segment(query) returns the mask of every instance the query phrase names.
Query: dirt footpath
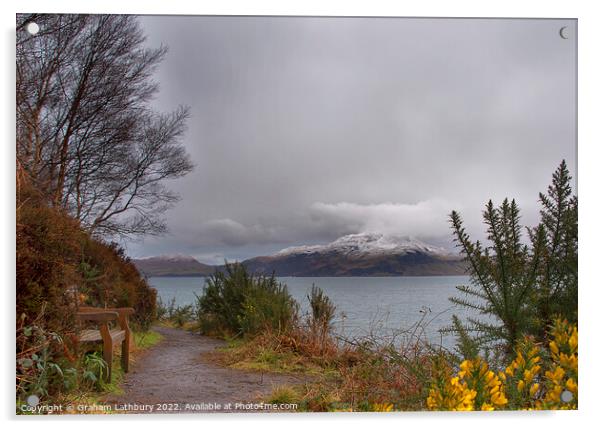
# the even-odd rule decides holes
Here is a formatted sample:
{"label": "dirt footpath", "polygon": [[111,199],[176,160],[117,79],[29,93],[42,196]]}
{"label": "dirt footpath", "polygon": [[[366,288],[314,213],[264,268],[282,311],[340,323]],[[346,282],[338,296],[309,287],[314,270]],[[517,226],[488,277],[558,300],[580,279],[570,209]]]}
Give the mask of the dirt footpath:
{"label": "dirt footpath", "polygon": [[[302,383],[304,379],[287,375],[250,372],[222,367],[204,358],[204,355],[225,344],[223,341],[202,336],[185,331],[171,328],[157,327],[156,330],[165,337],[158,345],[143,353],[130,368],[130,372],[126,375],[122,387],[125,393],[121,395],[113,394],[104,399],[106,403],[119,407],[118,411],[131,412],[209,412],[217,410],[208,409],[217,404],[221,405],[220,412],[237,412],[244,411],[236,404],[245,403],[257,403],[260,396],[269,394],[276,385]],[[251,409],[246,411],[263,412]],[[231,410],[226,409],[231,403]]]}

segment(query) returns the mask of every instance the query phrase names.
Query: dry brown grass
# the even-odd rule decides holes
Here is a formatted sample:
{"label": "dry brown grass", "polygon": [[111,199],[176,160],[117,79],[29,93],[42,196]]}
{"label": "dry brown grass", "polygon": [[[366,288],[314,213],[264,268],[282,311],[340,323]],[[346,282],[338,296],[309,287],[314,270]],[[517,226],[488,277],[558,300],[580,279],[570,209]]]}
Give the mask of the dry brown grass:
{"label": "dry brown grass", "polygon": [[231,341],[227,347],[213,354],[211,359],[223,365],[241,369],[285,373],[302,373],[312,376],[309,383],[292,386],[300,402],[301,410],[312,411],[350,410],[359,411],[372,411],[377,404],[393,404],[395,410],[422,410],[424,406],[434,356],[438,354],[422,341],[415,340],[396,347],[389,345],[382,346],[368,345],[364,342],[352,343],[337,342],[332,335],[314,331],[308,327],[298,327],[285,333],[265,332],[251,339]]}

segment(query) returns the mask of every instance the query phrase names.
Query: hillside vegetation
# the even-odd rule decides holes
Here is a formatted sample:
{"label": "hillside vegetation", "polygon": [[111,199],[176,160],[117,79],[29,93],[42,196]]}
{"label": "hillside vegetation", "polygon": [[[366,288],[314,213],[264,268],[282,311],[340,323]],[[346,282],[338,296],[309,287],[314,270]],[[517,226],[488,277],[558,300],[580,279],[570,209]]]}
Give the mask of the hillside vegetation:
{"label": "hillside vegetation", "polygon": [[[165,55],[166,47],[148,48],[137,17],[127,15],[43,14],[18,14],[16,30],[16,388],[17,410],[32,395],[42,403],[58,403],[70,395],[87,395],[106,388],[102,380],[108,366],[97,350],[84,350],[76,341],[80,327],[74,318],[80,306],[135,308],[132,319],[136,341],[142,338],[138,333],[146,331],[156,316],[156,294],[115,241],[148,234],[160,234],[166,230],[164,215],[179,197],[163,185],[164,180],[178,178],[192,170],[193,166],[180,140],[185,130],[186,107],[167,113],[154,112],[149,103],[159,89],[151,77]],[[39,31],[34,35],[26,29],[33,23]]]}

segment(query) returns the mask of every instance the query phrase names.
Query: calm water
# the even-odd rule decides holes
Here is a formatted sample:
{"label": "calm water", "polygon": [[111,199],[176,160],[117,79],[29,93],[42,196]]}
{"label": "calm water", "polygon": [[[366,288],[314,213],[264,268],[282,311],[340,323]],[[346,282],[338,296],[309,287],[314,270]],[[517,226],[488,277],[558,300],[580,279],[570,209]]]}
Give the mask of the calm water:
{"label": "calm water", "polygon": [[[414,331],[413,326],[421,320],[425,326],[425,334],[431,342],[441,343],[447,347],[453,345],[453,338],[439,334],[439,329],[450,325],[452,313],[464,317],[468,315],[467,310],[453,306],[447,298],[457,294],[455,286],[468,283],[468,277],[460,276],[435,276],[429,277],[317,277],[310,278],[292,277],[278,278],[281,282],[286,283],[291,294],[300,304],[302,313],[309,311],[307,296],[313,283],[323,289],[337,307],[336,331],[343,336],[357,338],[374,333],[381,337],[388,337],[402,330]],[[205,279],[197,277],[170,278],[166,277],[154,277],[149,279],[164,303],[175,297],[177,305],[193,304],[195,300],[195,293],[200,296]],[[403,340],[406,335],[402,334],[397,341]]]}

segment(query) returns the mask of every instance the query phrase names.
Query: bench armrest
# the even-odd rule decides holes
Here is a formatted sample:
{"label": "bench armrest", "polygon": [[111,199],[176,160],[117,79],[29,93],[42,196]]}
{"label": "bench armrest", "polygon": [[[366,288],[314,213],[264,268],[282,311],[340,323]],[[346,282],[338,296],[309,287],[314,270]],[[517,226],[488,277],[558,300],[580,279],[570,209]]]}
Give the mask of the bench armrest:
{"label": "bench armrest", "polygon": [[111,312],[116,312],[120,315],[128,316],[134,313],[135,311],[134,309],[129,307],[117,308],[113,307],[105,308],[82,306],[78,310],[83,313],[92,312],[94,313],[110,311]]}
{"label": "bench armrest", "polygon": [[77,318],[81,321],[86,321],[107,322],[117,320],[119,316],[118,312],[110,311],[85,311],[83,312],[79,312],[76,314]]}
{"label": "bench armrest", "polygon": [[[109,322],[107,321],[118,320],[121,329],[125,330],[129,334],[130,330],[128,320],[128,316],[134,313],[134,309],[129,307],[115,308],[102,308],[83,306],[79,308],[78,317],[82,320],[87,320]],[[87,316],[91,314],[110,314],[112,315],[110,319],[104,319],[100,316],[94,316],[99,318],[91,319]]]}
{"label": "bench armrest", "polygon": [[129,325],[128,316],[134,313],[134,309],[129,307],[125,307],[121,308],[107,308],[104,310],[118,313],[119,317],[118,316],[120,328],[124,330],[129,333],[130,330]]}
{"label": "bench armrest", "polygon": [[125,307],[121,308],[106,308],[105,310],[119,313],[120,316],[128,316],[134,314],[135,310],[133,308],[129,307]]}

